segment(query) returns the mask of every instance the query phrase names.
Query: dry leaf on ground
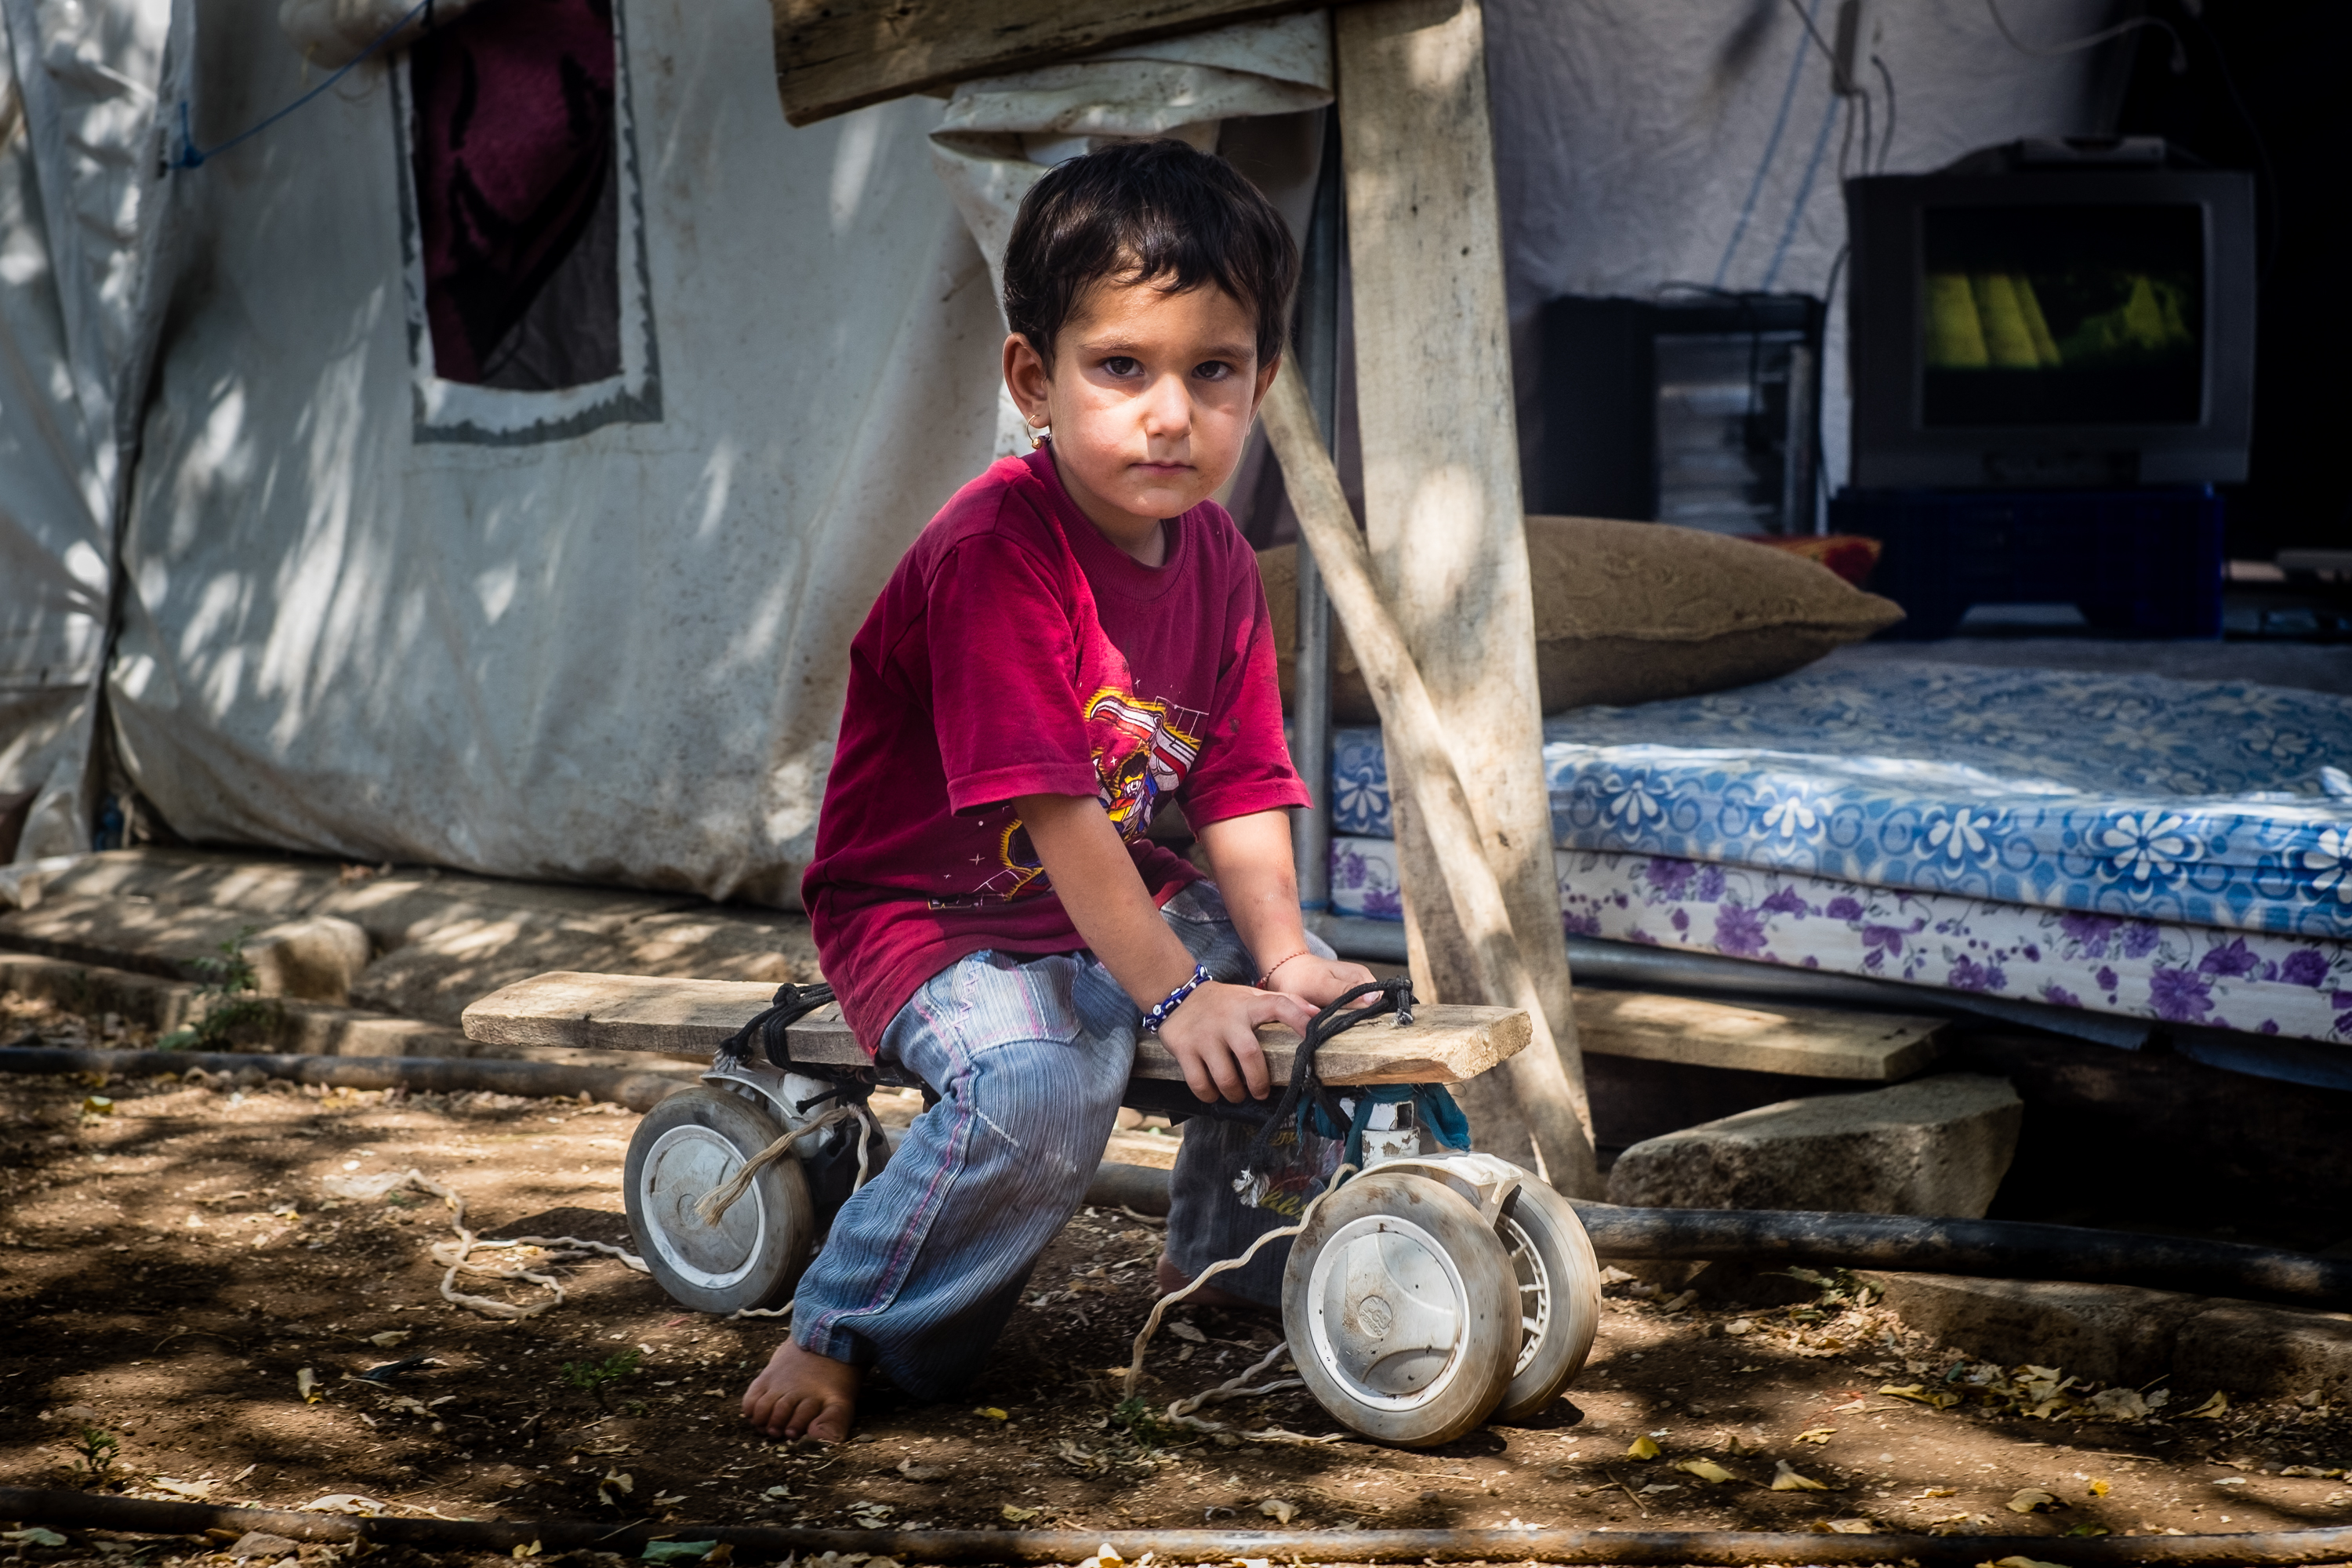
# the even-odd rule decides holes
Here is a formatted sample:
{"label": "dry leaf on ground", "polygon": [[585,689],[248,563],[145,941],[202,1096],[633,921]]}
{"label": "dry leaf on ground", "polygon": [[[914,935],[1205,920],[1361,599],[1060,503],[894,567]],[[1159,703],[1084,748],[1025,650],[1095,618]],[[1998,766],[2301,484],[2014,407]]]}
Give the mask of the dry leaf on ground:
{"label": "dry leaf on ground", "polygon": [[1825,1491],[1831,1489],[1823,1483],[1802,1475],[1784,1459],[1777,1462],[1775,1475],[1770,1489],[1778,1491]]}
{"label": "dry leaf on ground", "polygon": [[1930,1390],[1918,1384],[1906,1385],[1884,1385],[1877,1391],[1880,1394],[1906,1400],[1939,1409],[1948,1408],[1962,1402],[1962,1394],[1946,1390]]}

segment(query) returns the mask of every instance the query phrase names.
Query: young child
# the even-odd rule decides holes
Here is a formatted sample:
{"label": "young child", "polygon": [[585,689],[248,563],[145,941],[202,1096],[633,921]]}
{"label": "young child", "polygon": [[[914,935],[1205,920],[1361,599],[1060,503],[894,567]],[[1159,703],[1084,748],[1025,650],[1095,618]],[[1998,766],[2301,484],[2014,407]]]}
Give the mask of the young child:
{"label": "young child", "polygon": [[[845,1439],[863,1369],[875,1363],[918,1397],[946,1397],[970,1380],[1008,1318],[1040,1252],[1076,1210],[1107,1144],[1140,1030],[1155,1030],[1204,1103],[1268,1095],[1255,1025],[1307,1026],[1317,1008],[1371,977],[1304,935],[1285,808],[1309,803],[1284,745],[1267,613],[1252,552],[1210,496],[1233,470],[1279,358],[1298,263],[1294,241],[1266,199],[1220,159],[1164,141],[1117,145],[1055,167],[1024,201],[1004,258],[1004,383],[1037,436],[1031,456],[1000,460],[952,498],[902,559],[855,640],[844,720],[803,892],[824,971],[861,1042],[921,1077],[939,1095],[883,1172],[846,1203],[798,1289],[792,1335],[744,1394],[745,1415],[770,1436]],[[1192,1121],[1178,1161],[1161,1289],[1173,1289],[1279,1220],[1238,1205],[1227,1166],[1252,1130],[1204,1118]],[[1168,796],[1180,802],[1214,870],[1214,884],[1143,833]],[[1272,1300],[1282,1259],[1273,1246],[1234,1279],[1243,1297]]]}

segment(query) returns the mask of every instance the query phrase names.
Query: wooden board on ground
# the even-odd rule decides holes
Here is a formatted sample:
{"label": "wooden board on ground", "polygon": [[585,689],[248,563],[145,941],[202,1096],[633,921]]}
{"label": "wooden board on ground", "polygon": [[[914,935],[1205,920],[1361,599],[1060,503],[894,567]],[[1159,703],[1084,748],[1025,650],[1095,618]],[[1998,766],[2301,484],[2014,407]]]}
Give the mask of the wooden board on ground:
{"label": "wooden board on ground", "polygon": [[[468,1005],[462,1020],[468,1039],[494,1045],[638,1050],[706,1058],[746,1021],[769,1006],[775,988],[763,983],[688,980],[557,971],[509,985]],[[1328,1041],[1318,1056],[1323,1080],[1333,1085],[1466,1081],[1525,1048],[1532,1029],[1527,1013],[1496,1006],[1430,1005],[1415,1009],[1415,1024],[1401,1029],[1385,1018],[1362,1025]],[[868,1060],[835,1006],[830,1005],[789,1027],[788,1050],[799,1061],[856,1066]],[[1286,1081],[1299,1037],[1287,1028],[1268,1025],[1257,1032],[1275,1081]],[[1147,1037],[1138,1048],[1134,1077],[1179,1080],[1184,1076],[1172,1056],[1155,1039]]]}
{"label": "wooden board on ground", "polygon": [[1942,1055],[1945,1019],[1773,1005],[1737,1005],[1684,996],[1580,987],[1573,994],[1580,1043],[1584,1052],[1678,1064],[1890,1084],[1921,1072]]}
{"label": "wooden board on ground", "polygon": [[1108,48],[1313,8],[1320,0],[1092,0],[1082,5],[1062,0],[771,0],[779,92],[788,122],[799,127],[866,105],[977,78],[1025,69]]}

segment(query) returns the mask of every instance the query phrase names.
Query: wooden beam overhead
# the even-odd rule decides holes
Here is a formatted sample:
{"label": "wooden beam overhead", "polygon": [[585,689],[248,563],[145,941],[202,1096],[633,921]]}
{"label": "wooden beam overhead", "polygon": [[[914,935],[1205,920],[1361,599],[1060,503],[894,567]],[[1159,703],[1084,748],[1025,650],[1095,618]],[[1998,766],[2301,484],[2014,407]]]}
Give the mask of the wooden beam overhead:
{"label": "wooden beam overhead", "polygon": [[1108,48],[1316,8],[1319,0],[1093,0],[1079,5],[1066,0],[771,0],[779,89],[787,122],[798,127],[898,96],[944,89],[959,81],[1032,68]]}

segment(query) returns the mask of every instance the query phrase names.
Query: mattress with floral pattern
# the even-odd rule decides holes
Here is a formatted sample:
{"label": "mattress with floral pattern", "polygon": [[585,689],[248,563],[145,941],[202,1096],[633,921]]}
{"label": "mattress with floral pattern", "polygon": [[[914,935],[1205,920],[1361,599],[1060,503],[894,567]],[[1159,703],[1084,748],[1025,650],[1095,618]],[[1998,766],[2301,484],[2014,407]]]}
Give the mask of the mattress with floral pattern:
{"label": "mattress with floral pattern", "polygon": [[[1974,668],[1920,662],[1805,672],[1732,691],[1630,708],[1587,707],[1547,719],[1545,759],[1568,927],[1580,933],[2302,1038],[2352,1040],[2352,698],[2233,682],[2189,682],[2147,676]],[[1387,786],[1378,730],[1346,730],[1334,736],[1334,910],[1373,918],[1398,918]]]}

